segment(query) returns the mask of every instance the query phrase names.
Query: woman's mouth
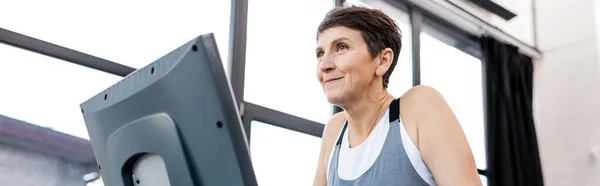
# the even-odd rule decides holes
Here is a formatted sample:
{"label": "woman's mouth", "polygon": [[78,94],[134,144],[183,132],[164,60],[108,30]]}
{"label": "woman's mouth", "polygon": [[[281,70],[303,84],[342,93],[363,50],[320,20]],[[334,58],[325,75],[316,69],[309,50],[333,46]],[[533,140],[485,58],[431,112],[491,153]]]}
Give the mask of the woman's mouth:
{"label": "woman's mouth", "polygon": [[326,80],[325,83],[326,84],[332,83],[337,80],[342,79],[342,77],[338,77],[340,78],[331,78]]}

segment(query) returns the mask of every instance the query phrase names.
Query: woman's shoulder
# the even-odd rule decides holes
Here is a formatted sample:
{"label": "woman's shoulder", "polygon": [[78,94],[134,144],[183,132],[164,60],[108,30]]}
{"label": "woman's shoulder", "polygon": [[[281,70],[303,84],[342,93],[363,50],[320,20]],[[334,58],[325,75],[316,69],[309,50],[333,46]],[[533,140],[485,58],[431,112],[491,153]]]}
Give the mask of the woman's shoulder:
{"label": "woman's shoulder", "polygon": [[434,88],[430,86],[424,85],[419,85],[410,89],[403,94],[401,102],[420,103],[425,102],[436,101],[436,99],[438,99],[442,97],[440,93]]}
{"label": "woman's shoulder", "polygon": [[422,118],[434,117],[439,114],[439,110],[435,107],[440,107],[441,103],[439,102],[444,102],[444,99],[438,91],[432,87],[423,85],[419,85],[414,87],[409,90],[401,97],[399,107],[400,105],[400,117],[406,131],[412,140],[417,146],[420,150],[419,144],[420,144],[418,136],[419,136],[419,128],[427,127],[429,126],[420,126],[418,121]]}
{"label": "woman's shoulder", "polygon": [[434,112],[436,111],[430,108],[445,103],[445,101],[441,94],[434,88],[429,86],[423,85],[419,85],[410,89],[401,96],[400,102],[401,116],[412,118],[423,116],[424,112]]}
{"label": "woman's shoulder", "polygon": [[334,141],[336,140],[339,133],[344,125],[346,120],[345,116],[344,111],[335,114],[331,117],[326,125],[325,125],[322,138],[326,141]]}
{"label": "woman's shoulder", "polygon": [[337,140],[337,138],[342,129],[344,125],[346,120],[344,112],[338,112],[332,116],[324,128],[322,136],[322,147],[321,151],[322,155],[321,160],[322,165],[325,171],[329,169],[329,163],[331,156],[332,150]]}

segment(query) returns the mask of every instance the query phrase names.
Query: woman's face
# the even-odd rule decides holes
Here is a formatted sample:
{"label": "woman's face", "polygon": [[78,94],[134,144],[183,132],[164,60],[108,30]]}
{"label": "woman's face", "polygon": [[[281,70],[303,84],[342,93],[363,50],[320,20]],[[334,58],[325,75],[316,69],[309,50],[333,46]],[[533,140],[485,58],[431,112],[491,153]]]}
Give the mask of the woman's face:
{"label": "woman's face", "polygon": [[338,105],[343,104],[349,100],[353,100],[365,94],[371,87],[373,83],[381,84],[381,79],[376,75],[378,70],[378,57],[372,58],[369,53],[367,43],[364,41],[360,31],[344,27],[339,26],[327,29],[320,33],[318,39],[316,53],[318,60],[317,77],[326,95],[329,102]]}

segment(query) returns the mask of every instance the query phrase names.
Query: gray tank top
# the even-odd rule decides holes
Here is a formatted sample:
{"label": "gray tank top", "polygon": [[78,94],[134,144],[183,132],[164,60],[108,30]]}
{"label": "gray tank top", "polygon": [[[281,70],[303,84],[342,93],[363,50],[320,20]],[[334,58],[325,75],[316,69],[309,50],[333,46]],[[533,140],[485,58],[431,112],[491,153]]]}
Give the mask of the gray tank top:
{"label": "gray tank top", "polygon": [[329,172],[327,182],[327,186],[430,186],[427,182],[421,178],[411,163],[405,150],[402,140],[399,124],[399,99],[395,99],[390,105],[389,112],[389,116],[390,126],[382,150],[375,161],[368,170],[357,178],[352,180],[345,180],[340,178],[338,174],[338,164],[340,148],[342,141],[342,137],[347,127],[347,122],[343,128],[341,134],[336,143],[332,156],[329,168]]}

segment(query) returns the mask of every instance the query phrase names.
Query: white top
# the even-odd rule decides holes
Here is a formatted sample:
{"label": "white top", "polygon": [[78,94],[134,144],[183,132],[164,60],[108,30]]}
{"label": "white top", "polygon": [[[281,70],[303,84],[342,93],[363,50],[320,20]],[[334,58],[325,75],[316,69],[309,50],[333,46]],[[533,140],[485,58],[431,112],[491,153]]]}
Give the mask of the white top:
{"label": "white top", "polygon": [[[378,157],[384,145],[385,140],[387,136],[390,125],[389,116],[389,108],[376,125],[371,133],[364,142],[357,146],[352,148],[349,147],[348,133],[347,131],[352,130],[349,125],[343,136],[339,154],[338,166],[337,170],[340,178],[346,180],[352,180],[359,177],[371,167]],[[421,178],[431,185],[435,185],[435,182],[431,173],[424,162],[417,147],[408,134],[402,122],[397,122],[400,126],[400,131],[404,148],[411,163]],[[329,159],[327,168],[330,165],[333,153],[331,153]],[[329,174],[329,169],[327,169],[327,177]]]}

